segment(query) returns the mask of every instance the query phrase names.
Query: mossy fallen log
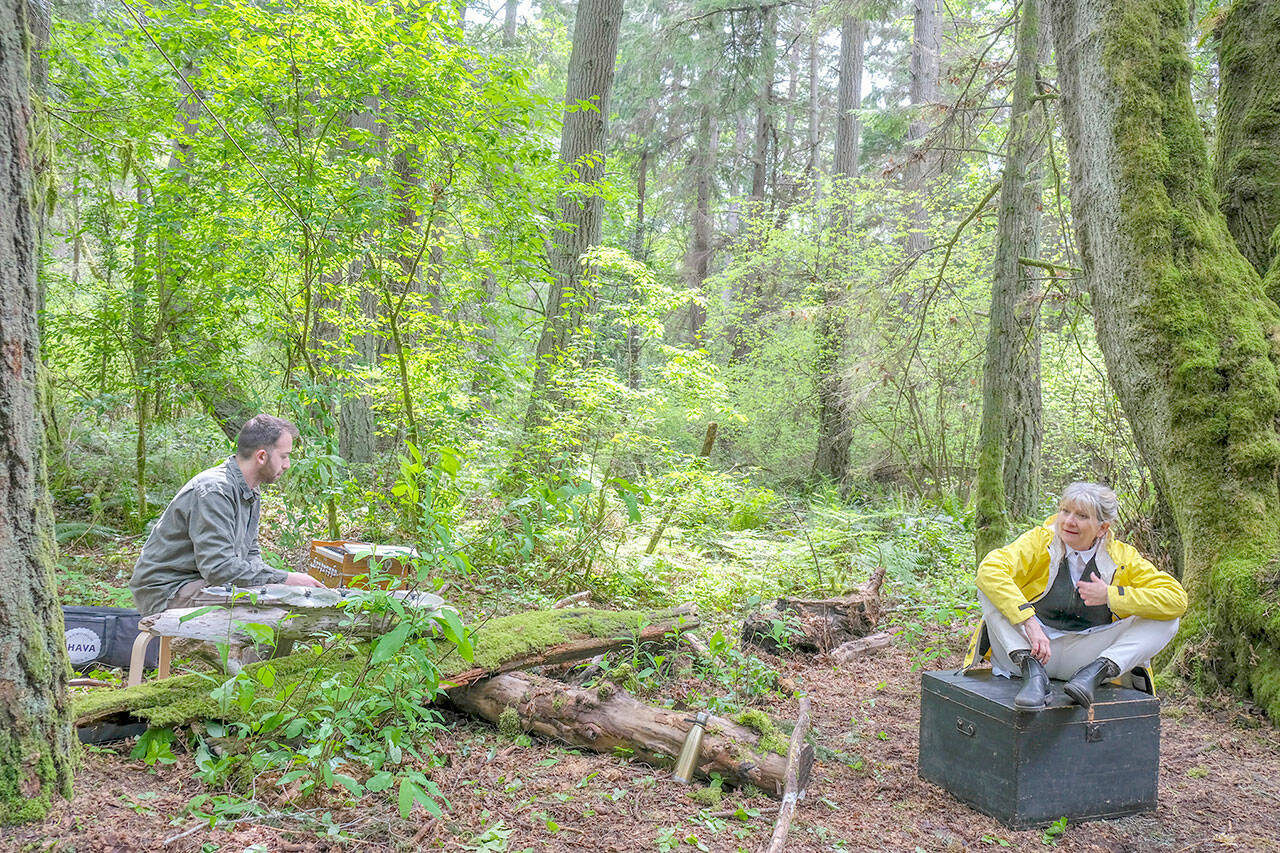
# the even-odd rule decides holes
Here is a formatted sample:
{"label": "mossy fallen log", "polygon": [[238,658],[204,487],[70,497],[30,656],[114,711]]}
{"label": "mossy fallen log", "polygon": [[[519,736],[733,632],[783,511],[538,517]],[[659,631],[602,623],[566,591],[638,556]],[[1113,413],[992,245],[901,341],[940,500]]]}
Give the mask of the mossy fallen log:
{"label": "mossy fallen log", "polygon": [[[605,754],[622,751],[633,759],[658,766],[672,766],[693,723],[693,713],[652,707],[611,686],[588,689],[570,687],[561,682],[520,671],[490,677],[465,688],[450,691],[448,702],[462,711],[482,717],[505,730],[513,725],[524,731]],[[748,720],[742,722],[712,715],[707,721],[694,769],[705,779],[715,774],[734,787],[752,786],[777,799],[783,795],[787,770],[786,744],[769,725],[763,733]],[[806,746],[798,763],[799,787],[805,786],[813,760],[813,747]]]}
{"label": "mossy fallen log", "polygon": [[[697,621],[687,609],[660,611],[605,611],[583,608],[568,610],[535,611],[494,618],[476,627],[471,634],[475,657],[467,662],[450,649],[436,661],[441,681],[473,680],[545,657],[550,659],[578,648],[585,658],[595,655],[600,648],[615,647],[647,637],[658,638],[696,626]],[[222,674],[196,673],[150,682],[125,689],[93,690],[75,701],[73,712],[78,727],[109,721],[120,723],[140,721],[156,727],[185,725],[203,718],[242,722],[246,716],[235,703],[223,703],[214,698],[214,688],[228,680]],[[271,695],[290,695],[290,707],[305,708],[308,701],[318,700],[324,682],[352,685],[368,667],[369,643],[321,649],[319,644],[310,645],[290,655],[244,667],[251,678],[268,664],[273,671]],[[259,702],[269,704],[274,700],[259,695]],[[263,713],[264,704],[258,704],[255,714]]]}

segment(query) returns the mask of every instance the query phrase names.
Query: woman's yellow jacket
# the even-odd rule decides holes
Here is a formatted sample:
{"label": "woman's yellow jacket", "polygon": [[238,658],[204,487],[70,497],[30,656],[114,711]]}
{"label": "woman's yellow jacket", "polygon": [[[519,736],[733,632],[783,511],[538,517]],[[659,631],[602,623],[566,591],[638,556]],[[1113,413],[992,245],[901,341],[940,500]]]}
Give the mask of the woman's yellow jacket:
{"label": "woman's yellow jacket", "polygon": [[[1063,543],[1055,534],[1055,515],[1026,533],[1012,543],[989,553],[978,568],[976,585],[1013,624],[1019,624],[1035,614],[1034,602],[1043,596],[1052,584],[1065,551]],[[1157,569],[1133,547],[1112,538],[1096,554],[1096,565],[1102,579],[1108,583],[1108,606],[1116,620],[1132,616],[1161,620],[1178,619],[1187,608],[1186,592],[1173,576]],[[979,642],[984,626],[980,622],[971,642],[964,666],[971,666],[979,655]]]}

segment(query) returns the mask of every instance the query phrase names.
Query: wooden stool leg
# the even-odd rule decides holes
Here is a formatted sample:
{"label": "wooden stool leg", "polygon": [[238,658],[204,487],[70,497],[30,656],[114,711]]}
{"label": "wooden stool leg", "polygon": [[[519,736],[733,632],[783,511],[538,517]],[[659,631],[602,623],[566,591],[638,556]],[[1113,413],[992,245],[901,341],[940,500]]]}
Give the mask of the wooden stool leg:
{"label": "wooden stool leg", "polygon": [[171,651],[171,646],[172,638],[168,636],[162,636],[160,642],[157,677],[159,679],[164,679],[170,677]]}
{"label": "wooden stool leg", "polygon": [[128,687],[136,686],[142,684],[146,652],[152,638],[151,634],[144,631],[139,633],[134,642],[132,648],[128,678]]}

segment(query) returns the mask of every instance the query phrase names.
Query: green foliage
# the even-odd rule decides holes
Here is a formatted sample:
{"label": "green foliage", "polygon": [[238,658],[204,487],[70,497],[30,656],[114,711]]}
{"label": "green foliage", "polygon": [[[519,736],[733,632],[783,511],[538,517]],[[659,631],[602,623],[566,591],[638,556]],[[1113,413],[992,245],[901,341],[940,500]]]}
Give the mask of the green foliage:
{"label": "green foliage", "polygon": [[1067,820],[1065,816],[1055,821],[1043,830],[1041,840],[1043,845],[1050,846],[1056,846],[1061,839],[1065,836],[1065,832],[1067,828]]}
{"label": "green foliage", "polygon": [[951,651],[947,648],[927,644],[925,638],[940,626],[958,626],[969,622],[977,608],[971,547],[972,533],[971,523],[945,514],[907,516],[898,524],[892,536],[878,544],[879,560],[886,569],[885,590],[896,598],[910,604],[890,615],[890,623],[898,628],[898,639],[914,650],[913,668],[920,669]]}
{"label": "green foliage", "polygon": [[736,503],[728,523],[728,529],[732,531],[750,530],[764,528],[769,522],[771,513],[777,500],[775,494],[769,489],[759,489],[745,495],[740,501]]}
{"label": "green foliage", "polygon": [[699,663],[700,675],[721,692],[702,698],[711,711],[736,712],[755,698],[762,696],[776,696],[779,674],[750,651],[746,651],[731,642],[718,630],[708,638],[709,660]]}
{"label": "green foliage", "polygon": [[440,726],[438,712],[429,707],[440,689],[441,644],[469,663],[473,657],[472,643],[456,614],[448,611],[426,617],[377,589],[357,597],[352,609],[373,615],[394,613],[401,621],[371,643],[356,645],[354,637],[335,636],[329,648],[344,650],[356,666],[344,669],[314,670],[301,681],[281,677],[276,665],[270,661],[242,671],[213,689],[212,697],[219,705],[218,719],[239,719],[227,724],[207,723],[195,756],[200,779],[208,784],[243,787],[243,782],[268,773],[278,775],[280,786],[294,786],[302,799],[326,794],[359,799],[367,794],[395,796],[403,818],[417,805],[438,816],[443,795],[420,768],[431,763],[430,736]]}

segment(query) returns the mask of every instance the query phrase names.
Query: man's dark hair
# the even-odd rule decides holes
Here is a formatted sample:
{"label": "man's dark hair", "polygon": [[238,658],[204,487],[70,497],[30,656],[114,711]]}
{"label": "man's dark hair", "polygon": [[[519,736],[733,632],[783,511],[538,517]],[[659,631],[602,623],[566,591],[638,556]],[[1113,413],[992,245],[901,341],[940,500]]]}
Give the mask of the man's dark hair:
{"label": "man's dark hair", "polygon": [[241,458],[249,459],[257,450],[273,447],[283,433],[287,432],[296,440],[300,435],[298,427],[288,420],[265,414],[259,414],[247,421],[237,435],[237,455]]}

